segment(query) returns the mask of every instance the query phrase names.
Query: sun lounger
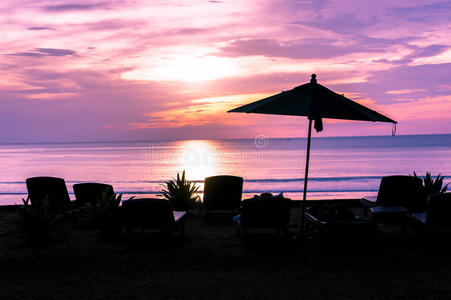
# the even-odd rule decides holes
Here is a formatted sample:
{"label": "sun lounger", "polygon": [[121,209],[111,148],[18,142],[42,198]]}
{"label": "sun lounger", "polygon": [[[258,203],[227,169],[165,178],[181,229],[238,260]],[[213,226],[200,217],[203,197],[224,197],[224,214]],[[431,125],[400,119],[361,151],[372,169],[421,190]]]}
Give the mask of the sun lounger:
{"label": "sun lounger", "polygon": [[49,209],[59,209],[71,203],[70,199],[64,179],[60,178],[52,177],[34,177],[26,179],[26,184],[31,203],[33,204],[42,202],[47,196],[47,198]]}
{"label": "sun lounger", "polygon": [[421,211],[426,209],[426,201],[423,190],[421,179],[410,176],[396,175],[394,176],[388,176],[382,178],[376,201],[376,207],[380,207],[377,209],[371,209],[376,213],[384,213],[384,207],[388,213],[393,212],[392,207],[403,207],[412,211]]}
{"label": "sun lounger", "polygon": [[420,211],[426,209],[424,192],[422,185],[422,180],[418,178],[410,176],[395,175],[382,178],[376,201],[376,206],[369,209],[376,222],[397,223],[401,225],[402,232],[405,233],[406,230],[407,216],[408,211]]}
{"label": "sun lounger", "polygon": [[246,236],[253,233],[268,232],[268,230],[274,233],[288,233],[288,225],[290,221],[291,211],[291,200],[282,196],[265,195],[261,197],[258,196],[250,199],[243,200],[241,214],[235,217],[234,220],[237,226],[238,233],[243,243],[246,237]]}
{"label": "sun lounger", "polygon": [[428,196],[428,202],[427,211],[423,213],[413,213],[412,218],[419,224],[424,225],[425,228],[431,231],[450,230],[451,228],[451,193],[444,193],[442,194],[436,194]]}
{"label": "sun lounger", "polygon": [[73,188],[76,199],[76,205],[79,207],[86,203],[93,203],[97,201],[102,197],[104,197],[104,193],[106,193],[106,196],[111,196],[109,195],[114,194],[114,190],[112,186],[107,184],[97,183],[80,183],[75,185],[74,183]]}
{"label": "sun lounger", "polygon": [[205,220],[208,221],[215,216],[224,216],[231,221],[232,217],[237,214],[241,204],[242,191],[243,185],[243,177],[223,175],[221,176],[214,176],[205,178],[203,203],[205,211]]}
{"label": "sun lounger", "polygon": [[143,198],[139,199],[135,199],[123,201],[121,206],[125,229],[125,234],[128,235],[139,228],[142,233],[146,230],[161,232],[180,232],[183,237],[184,233],[184,226],[187,216],[187,212],[181,212],[173,211],[172,207],[169,201],[162,199]]}
{"label": "sun lounger", "polygon": [[403,213],[408,211],[406,210],[417,211],[425,210],[425,199],[423,191],[421,179],[410,176],[405,176],[397,175],[395,176],[388,176],[382,178],[376,201],[376,206],[371,208],[372,214],[383,215],[381,214]]}

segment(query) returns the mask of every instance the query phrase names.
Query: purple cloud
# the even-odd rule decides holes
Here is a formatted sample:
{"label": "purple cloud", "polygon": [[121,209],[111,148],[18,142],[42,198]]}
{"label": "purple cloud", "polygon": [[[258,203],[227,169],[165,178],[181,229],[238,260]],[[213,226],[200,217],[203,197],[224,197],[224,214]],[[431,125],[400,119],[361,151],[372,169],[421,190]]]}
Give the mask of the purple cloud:
{"label": "purple cloud", "polygon": [[311,21],[306,21],[294,22],[294,24],[297,24],[321,29],[331,31],[342,34],[350,34],[355,33],[357,27],[361,30],[368,28],[376,24],[381,21],[378,17],[374,16],[357,17],[356,15],[352,14],[344,14],[342,15],[333,16],[326,19]]}
{"label": "purple cloud", "polygon": [[39,52],[45,55],[52,56],[62,56],[75,55],[76,53],[75,51],[71,50],[64,49],[48,48],[36,48],[35,51]]}
{"label": "purple cloud", "polygon": [[180,28],[169,32],[169,34],[186,35],[193,35],[206,33],[212,30],[211,28],[202,28],[192,27],[188,27],[186,28]]}
{"label": "purple cloud", "polygon": [[[129,130],[129,123],[138,122],[147,122],[149,112],[164,110],[168,98],[177,101],[183,101],[184,97],[179,93],[177,86],[167,86],[156,83],[135,83],[120,79],[118,75],[124,70],[92,71],[83,70],[77,71],[62,71],[31,69],[23,75],[23,80],[29,84],[25,89],[0,90],[0,107],[1,105],[0,131],[2,142],[9,141],[21,142],[32,141],[64,141],[79,140],[83,141],[104,140],[139,140],[146,136],[163,138],[166,133],[165,129],[153,129],[154,133],[139,131]],[[113,130],[107,130],[108,124],[116,124]],[[46,94],[52,94],[51,98],[45,98]],[[72,95],[66,96],[67,92]]]}
{"label": "purple cloud", "polygon": [[405,90],[414,89],[418,91],[413,95],[407,95],[411,98],[417,98],[421,96],[435,97],[443,95],[448,95],[450,91],[442,91],[441,86],[449,85],[449,78],[451,78],[451,63],[445,64],[417,65],[418,66],[400,65],[388,70],[372,72],[365,82],[359,83],[342,84],[330,86],[333,88],[358,93],[364,92],[368,96],[382,104],[390,104],[397,103],[400,97],[396,94],[392,95],[386,93],[389,91],[396,90]]}
{"label": "purple cloud", "polygon": [[106,3],[85,4],[81,4],[71,3],[70,4],[66,4],[48,5],[43,6],[42,9],[49,12],[56,12],[75,11],[84,11],[93,10],[106,7]]}
{"label": "purple cloud", "polygon": [[36,49],[25,52],[21,52],[9,54],[7,55],[18,56],[38,57],[55,56],[75,56],[77,51],[65,49],[49,48],[34,48]]}
{"label": "purple cloud", "polygon": [[34,27],[29,27],[25,29],[30,30],[39,31],[46,30],[54,30],[54,29],[50,27],[45,27],[38,26]]}
{"label": "purple cloud", "polygon": [[19,52],[15,53],[8,54],[6,55],[17,56],[23,56],[34,57],[38,57],[45,56],[41,53],[37,52]]}
{"label": "purple cloud", "polygon": [[402,65],[410,63],[416,58],[435,56],[444,52],[448,49],[448,46],[444,45],[433,45],[421,48],[419,47],[407,45],[408,46],[415,51],[411,54],[406,56],[401,59],[393,60],[382,59],[378,60],[374,60],[374,62],[379,63],[387,63],[395,65]]}
{"label": "purple cloud", "polygon": [[434,56],[440,54],[444,52],[448,49],[448,46],[444,45],[430,45],[430,46],[422,48],[421,48],[412,56],[417,58],[421,57],[425,57]]}
{"label": "purple cloud", "polygon": [[383,43],[369,43],[363,44],[357,43],[353,43],[349,45],[337,45],[335,40],[323,38],[311,38],[284,42],[280,42],[273,39],[246,39],[236,40],[232,42],[227,46],[221,48],[218,55],[232,57],[245,56],[260,55],[272,57],[284,57],[296,59],[316,59],[314,58],[324,59],[341,56],[352,53],[373,52],[384,52]]}
{"label": "purple cloud", "polygon": [[83,23],[82,26],[88,30],[111,31],[113,31],[117,29],[127,28],[128,29],[132,28],[135,29],[138,27],[143,27],[147,25],[147,23],[143,21],[135,20],[110,19],[105,19],[105,20],[94,22],[87,23]]}
{"label": "purple cloud", "polygon": [[392,14],[399,18],[405,19],[405,20],[416,23],[441,24],[442,21],[449,22],[449,12],[451,9],[451,1],[441,1],[428,4],[420,5],[414,5],[406,7],[395,7],[389,10]]}

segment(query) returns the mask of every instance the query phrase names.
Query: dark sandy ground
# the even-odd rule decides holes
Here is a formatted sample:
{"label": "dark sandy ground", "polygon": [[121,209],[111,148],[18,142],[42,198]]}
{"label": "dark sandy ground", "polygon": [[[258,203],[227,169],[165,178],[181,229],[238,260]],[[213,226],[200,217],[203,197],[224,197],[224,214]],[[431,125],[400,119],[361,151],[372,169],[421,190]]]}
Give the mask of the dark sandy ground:
{"label": "dark sandy ground", "polygon": [[185,238],[179,239],[165,236],[145,235],[139,237],[138,245],[130,245],[122,241],[102,241],[94,230],[77,228],[70,224],[66,229],[66,237],[60,241],[46,246],[32,247],[26,242],[21,226],[21,220],[16,210],[1,208],[0,213],[0,299],[104,299],[117,298],[174,299],[264,299],[338,298],[347,299],[449,298],[451,294],[451,248],[448,242],[451,238],[447,235],[431,236],[409,228],[407,236],[401,236],[396,229],[383,229],[381,234],[365,238],[333,239],[316,236],[310,239],[296,242],[272,235],[256,236],[248,249],[243,249],[232,224],[204,224],[199,216],[191,215],[187,221]]}

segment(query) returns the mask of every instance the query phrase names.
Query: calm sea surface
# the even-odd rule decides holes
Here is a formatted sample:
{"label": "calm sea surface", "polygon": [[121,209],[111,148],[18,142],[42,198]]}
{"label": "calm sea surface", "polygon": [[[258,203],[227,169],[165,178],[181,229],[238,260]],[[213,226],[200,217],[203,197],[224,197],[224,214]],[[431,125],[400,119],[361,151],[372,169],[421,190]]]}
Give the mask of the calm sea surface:
{"label": "calm sea surface", "polygon": [[[306,146],[306,139],[268,139],[260,137],[255,140],[212,140],[96,143],[28,144],[0,144],[0,204],[9,204],[20,203],[22,197],[26,197],[25,179],[34,176],[54,176],[64,178],[73,199],[72,184],[82,182],[102,182],[112,184],[116,192],[126,194],[123,196],[158,196],[162,181],[169,179],[181,171],[186,170],[187,177],[198,182],[202,186],[203,179],[208,176],[225,174],[242,176],[244,180],[244,198],[262,192],[282,193],[293,199],[302,199]],[[445,182],[451,181],[451,135],[422,135],[416,136],[350,137],[332,138],[313,138],[311,156],[308,192],[308,199],[343,198],[357,198],[376,195],[381,177],[396,174],[412,174],[414,171],[423,176],[428,170],[434,175],[440,174],[446,175]]]}

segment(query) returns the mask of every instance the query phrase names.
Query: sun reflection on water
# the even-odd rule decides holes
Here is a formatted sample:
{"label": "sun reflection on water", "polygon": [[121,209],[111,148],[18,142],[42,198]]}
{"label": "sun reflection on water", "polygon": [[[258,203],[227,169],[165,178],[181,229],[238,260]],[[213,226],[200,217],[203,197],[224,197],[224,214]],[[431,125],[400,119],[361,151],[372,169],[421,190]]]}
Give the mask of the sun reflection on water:
{"label": "sun reflection on water", "polygon": [[217,158],[219,154],[214,142],[203,140],[195,140],[191,141],[185,141],[181,142],[180,146],[182,150],[180,154],[179,163],[179,170],[185,170],[187,178],[191,180],[204,180],[205,177],[216,175],[218,174]]}

